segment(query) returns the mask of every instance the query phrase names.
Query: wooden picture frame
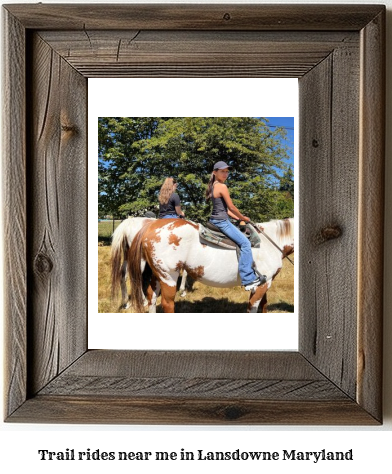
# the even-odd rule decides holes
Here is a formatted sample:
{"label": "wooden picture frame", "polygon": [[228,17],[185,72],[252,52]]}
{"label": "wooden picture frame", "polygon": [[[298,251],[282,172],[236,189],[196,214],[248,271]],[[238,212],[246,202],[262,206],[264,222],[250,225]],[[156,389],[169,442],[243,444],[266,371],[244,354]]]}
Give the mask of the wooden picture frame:
{"label": "wooden picture frame", "polygon": [[[4,195],[6,359],[5,378],[5,420],[10,422],[77,423],[369,425],[382,423],[382,336],[384,119],[385,111],[385,6],[379,5],[97,5],[16,4],[3,6],[4,34]],[[87,350],[87,172],[96,163],[87,163],[87,77],[299,77],[300,124],[299,307],[299,352],[192,352]]]}

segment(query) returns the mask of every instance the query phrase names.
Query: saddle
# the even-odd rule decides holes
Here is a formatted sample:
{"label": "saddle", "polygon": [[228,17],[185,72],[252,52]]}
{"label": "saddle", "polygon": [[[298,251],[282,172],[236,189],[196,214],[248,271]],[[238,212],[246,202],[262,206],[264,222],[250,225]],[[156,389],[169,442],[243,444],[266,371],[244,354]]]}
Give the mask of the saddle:
{"label": "saddle", "polygon": [[[238,251],[238,247],[237,244],[220,231],[220,229],[208,221],[205,225],[199,224],[199,232],[200,240],[211,243],[224,248]],[[257,232],[251,224],[247,224],[244,226],[238,226],[239,230],[249,239],[252,248],[260,248],[260,238]]]}
{"label": "saddle", "polygon": [[[209,222],[204,226],[199,223],[199,234],[201,243],[205,242],[209,242],[224,248],[235,250],[238,261],[241,253],[238,245],[224,234],[215,226]],[[238,227],[250,241],[252,248],[260,248],[260,238],[258,233],[252,225],[248,223],[244,226],[238,224]],[[261,279],[265,281],[265,275],[262,275],[258,270],[254,261],[252,263],[252,267],[254,271]],[[235,224],[239,221],[233,223]]]}

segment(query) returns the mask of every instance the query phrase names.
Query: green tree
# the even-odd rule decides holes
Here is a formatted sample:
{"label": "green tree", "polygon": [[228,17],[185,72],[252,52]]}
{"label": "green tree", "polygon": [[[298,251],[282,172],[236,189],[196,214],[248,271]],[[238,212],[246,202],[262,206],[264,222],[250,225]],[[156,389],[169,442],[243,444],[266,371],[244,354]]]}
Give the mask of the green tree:
{"label": "green tree", "polygon": [[152,118],[117,118],[98,118],[98,153],[99,157],[98,172],[98,190],[99,212],[105,214],[109,214],[120,217],[125,217],[128,211],[120,209],[125,202],[134,200],[140,190],[140,170],[138,170],[138,160],[136,144],[140,141],[152,136],[157,126],[156,120]]}
{"label": "green tree", "polygon": [[288,193],[289,196],[293,199],[294,199],[294,178],[293,169],[289,166],[286,171],[284,173],[280,180],[280,191]]}
{"label": "green tree", "polygon": [[294,177],[292,168],[289,166],[283,174],[280,179],[279,190],[277,193],[275,203],[275,209],[274,213],[277,218],[293,217],[294,213]]}
{"label": "green tree", "polygon": [[283,129],[270,130],[266,119],[241,117],[217,118],[99,118],[99,201],[102,209],[113,208],[120,215],[137,215],[147,210],[158,210],[157,195],[164,179],[170,175],[178,180],[178,191],[187,218],[202,221],[210,214],[210,204],[205,202],[205,191],[214,163],[222,159],[234,168],[227,182],[235,205],[252,219],[259,222],[278,217],[277,195],[282,202],[289,197],[279,190],[282,178],[287,172],[287,150],[281,143],[285,133]]}

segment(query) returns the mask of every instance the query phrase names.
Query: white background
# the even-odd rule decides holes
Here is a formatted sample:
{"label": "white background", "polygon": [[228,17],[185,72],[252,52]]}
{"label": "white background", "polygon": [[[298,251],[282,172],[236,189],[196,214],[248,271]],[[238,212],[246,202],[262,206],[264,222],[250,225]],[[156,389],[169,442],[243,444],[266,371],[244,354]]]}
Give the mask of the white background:
{"label": "white background", "polygon": [[[325,472],[347,473],[355,470],[390,473],[390,448],[392,441],[392,327],[391,317],[392,297],[391,287],[392,277],[392,266],[390,246],[392,235],[392,211],[391,207],[392,179],[391,157],[392,147],[391,121],[392,103],[391,63],[390,54],[392,20],[391,16],[392,0],[384,0],[388,8],[387,43],[387,114],[386,217],[385,296],[384,353],[384,425],[380,427],[308,427],[294,426],[219,427],[165,426],[161,427],[147,426],[119,426],[0,424],[0,465],[3,472],[14,471],[40,473],[95,473],[113,471],[118,473],[151,472],[183,473],[216,472],[235,473],[242,472],[257,473],[279,469],[289,468],[291,473]],[[289,461],[271,463],[241,462],[237,461],[229,462],[187,462],[185,466],[181,461],[140,463],[135,466],[132,462],[113,463],[106,461],[73,462],[39,461],[37,450],[44,449],[59,451],[67,448],[78,450],[125,451],[139,450],[148,451],[179,451],[183,448],[189,451],[200,449],[215,451],[222,450],[227,451],[235,449],[265,451],[299,450],[308,451],[323,449],[345,451],[352,448],[354,453],[354,462],[327,462],[315,464],[311,462]],[[334,1],[325,3],[362,3],[358,1]],[[271,3],[271,0],[254,2],[248,0],[248,3]],[[285,3],[318,3],[314,2],[296,2],[285,0]],[[382,3],[378,1],[366,0],[366,3]],[[13,3],[27,3],[14,0]]]}
{"label": "white background", "polygon": [[[98,270],[96,238],[97,232],[97,194],[98,172],[97,167],[98,117],[122,117],[126,116],[177,117],[252,117],[256,116],[271,117],[294,117],[296,131],[298,120],[298,79],[206,78],[202,79],[184,78],[167,79],[90,79],[88,87],[89,121],[89,273],[94,283]],[[163,318],[163,314],[98,313],[98,302],[97,287],[90,284],[89,298],[88,347],[104,349],[223,350],[298,350],[298,317],[295,306],[295,313],[245,314],[167,314]],[[295,166],[295,177],[299,168]]]}

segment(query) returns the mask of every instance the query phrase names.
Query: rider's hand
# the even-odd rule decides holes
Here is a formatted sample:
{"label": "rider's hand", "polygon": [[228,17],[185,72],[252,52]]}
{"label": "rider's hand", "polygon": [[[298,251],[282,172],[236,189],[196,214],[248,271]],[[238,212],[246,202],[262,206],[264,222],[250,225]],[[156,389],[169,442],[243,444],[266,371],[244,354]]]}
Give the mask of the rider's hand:
{"label": "rider's hand", "polygon": [[243,216],[243,220],[247,223],[250,222],[250,218],[246,216]]}

